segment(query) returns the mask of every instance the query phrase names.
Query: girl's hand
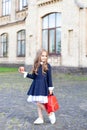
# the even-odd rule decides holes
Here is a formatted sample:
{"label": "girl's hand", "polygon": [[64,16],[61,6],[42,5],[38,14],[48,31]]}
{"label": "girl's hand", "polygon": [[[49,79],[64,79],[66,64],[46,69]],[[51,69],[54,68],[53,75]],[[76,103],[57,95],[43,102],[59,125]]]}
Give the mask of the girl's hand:
{"label": "girl's hand", "polygon": [[22,66],[18,68],[18,70],[20,73],[24,73],[25,71],[24,67]]}
{"label": "girl's hand", "polygon": [[53,93],[52,89],[51,91],[50,89],[49,94],[52,95]]}

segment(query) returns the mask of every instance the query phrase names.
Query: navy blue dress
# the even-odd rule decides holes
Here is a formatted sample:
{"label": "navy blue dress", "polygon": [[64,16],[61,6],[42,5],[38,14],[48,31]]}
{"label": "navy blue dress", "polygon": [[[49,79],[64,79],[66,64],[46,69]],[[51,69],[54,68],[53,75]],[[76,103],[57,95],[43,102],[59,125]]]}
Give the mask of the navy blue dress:
{"label": "navy blue dress", "polygon": [[33,81],[27,93],[28,97],[27,101],[30,102],[34,102],[47,103],[48,102],[48,98],[47,98],[49,91],[49,87],[51,87],[53,86],[52,83],[51,67],[50,64],[48,64],[48,68],[47,72],[43,74],[42,71],[42,66],[41,64],[38,70],[38,74],[37,75],[35,74],[30,74],[28,73],[26,77],[29,78],[33,79]]}

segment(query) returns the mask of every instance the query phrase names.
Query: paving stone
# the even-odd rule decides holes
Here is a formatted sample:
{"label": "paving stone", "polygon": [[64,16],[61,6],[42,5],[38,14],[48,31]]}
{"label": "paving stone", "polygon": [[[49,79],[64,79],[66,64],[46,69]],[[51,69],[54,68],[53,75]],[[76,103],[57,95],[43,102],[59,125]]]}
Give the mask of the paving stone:
{"label": "paving stone", "polygon": [[56,73],[56,77],[54,73],[53,76],[53,83],[55,87],[54,92],[55,95],[57,96],[59,104],[60,104],[60,109],[55,113],[56,115],[57,120],[55,124],[54,125],[50,124],[47,114],[44,111],[43,113],[45,121],[45,123],[41,125],[34,125],[33,122],[37,117],[37,112],[36,105],[31,103],[28,103],[27,100],[27,92],[28,88],[32,81],[33,80],[27,79],[23,79],[23,76],[18,73],[7,73],[5,74],[0,74],[0,130],[87,130],[87,81],[81,81],[70,79],[70,80],[62,78],[60,78]]}

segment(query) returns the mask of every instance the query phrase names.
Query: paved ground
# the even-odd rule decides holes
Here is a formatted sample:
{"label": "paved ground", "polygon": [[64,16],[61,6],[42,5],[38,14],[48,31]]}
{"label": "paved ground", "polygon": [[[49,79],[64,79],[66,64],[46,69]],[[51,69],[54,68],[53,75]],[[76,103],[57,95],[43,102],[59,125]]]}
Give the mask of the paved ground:
{"label": "paved ground", "polygon": [[54,92],[58,99],[60,106],[60,110],[56,112],[56,116],[57,120],[56,124],[52,125],[51,125],[47,116],[45,112],[43,112],[45,121],[46,122],[42,125],[34,125],[33,122],[37,117],[37,110],[35,105],[27,103],[26,98],[27,100],[27,95],[26,95],[29,85],[31,82],[31,80],[27,79],[23,79],[22,75],[18,73],[11,73],[1,74],[0,72],[0,130],[87,130],[87,80],[85,78],[87,75],[83,76],[81,75],[80,77],[79,75],[75,76],[74,75],[70,77],[56,74],[53,74],[53,80],[55,88]]}

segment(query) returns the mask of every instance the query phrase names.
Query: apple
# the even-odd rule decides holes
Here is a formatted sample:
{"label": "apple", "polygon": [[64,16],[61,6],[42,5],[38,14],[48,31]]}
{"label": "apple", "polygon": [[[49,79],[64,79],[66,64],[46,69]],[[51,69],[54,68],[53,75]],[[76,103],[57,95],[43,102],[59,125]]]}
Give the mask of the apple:
{"label": "apple", "polygon": [[22,66],[20,67],[19,68],[20,72],[24,72],[24,67]]}

